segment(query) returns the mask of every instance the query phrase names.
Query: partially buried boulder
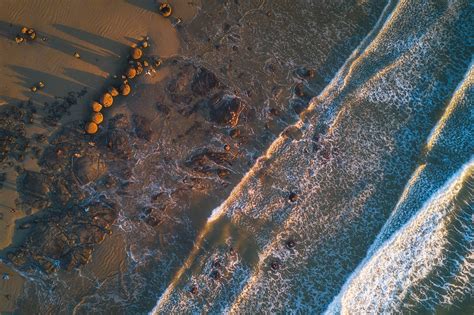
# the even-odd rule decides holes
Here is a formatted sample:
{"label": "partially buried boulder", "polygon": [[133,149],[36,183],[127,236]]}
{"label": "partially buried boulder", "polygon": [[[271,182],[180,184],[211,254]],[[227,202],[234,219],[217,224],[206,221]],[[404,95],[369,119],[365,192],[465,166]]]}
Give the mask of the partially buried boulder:
{"label": "partially buried boulder", "polygon": [[86,184],[97,179],[103,175],[106,171],[106,165],[102,159],[97,155],[91,155],[85,156],[80,158],[75,161],[74,166],[74,174],[81,184]]}

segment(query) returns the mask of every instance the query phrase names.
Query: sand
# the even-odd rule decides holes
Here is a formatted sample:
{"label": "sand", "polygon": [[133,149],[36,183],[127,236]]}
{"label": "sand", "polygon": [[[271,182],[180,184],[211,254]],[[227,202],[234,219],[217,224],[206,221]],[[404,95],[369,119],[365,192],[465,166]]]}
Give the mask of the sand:
{"label": "sand", "polygon": [[[131,45],[145,35],[150,36],[151,54],[166,58],[178,53],[180,45],[175,23],[178,16],[185,23],[194,17],[200,6],[200,1],[169,1],[173,8],[173,17],[168,19],[162,17],[156,13],[156,5],[154,1],[128,0],[124,1],[88,0],[63,1],[59,0],[5,0],[0,2],[0,106],[30,100],[38,105],[66,95],[71,91],[78,92],[87,87],[87,94],[74,105],[69,116],[64,118],[62,122],[79,119],[83,119],[87,112],[87,104],[106,88],[107,80],[121,71]],[[25,213],[15,207],[17,173],[12,169],[7,169],[7,178],[0,192],[0,250],[10,244],[15,227],[15,220],[24,217]],[[14,275],[6,282],[0,279],[0,311],[10,311],[14,301],[14,297],[20,290],[22,281],[20,276]],[[37,39],[32,42],[17,44],[14,39],[22,26],[33,27],[37,33]],[[27,129],[27,135],[52,132],[36,122]],[[33,160],[26,159],[22,166],[28,170],[36,170],[39,168]],[[46,88],[36,92],[31,92],[30,87],[42,80]],[[11,295],[11,300],[4,301],[5,295]],[[166,74],[166,71],[157,76],[160,80]],[[80,54],[80,59],[73,57],[76,52]],[[7,267],[0,264],[1,271]]]}

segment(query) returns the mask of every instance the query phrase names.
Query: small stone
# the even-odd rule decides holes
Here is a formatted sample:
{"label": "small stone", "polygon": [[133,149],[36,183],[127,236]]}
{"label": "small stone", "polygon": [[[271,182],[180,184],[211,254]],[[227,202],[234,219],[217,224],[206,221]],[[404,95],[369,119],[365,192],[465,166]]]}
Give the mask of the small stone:
{"label": "small stone", "polygon": [[16,43],[19,44],[23,42],[24,42],[24,38],[20,36],[16,36],[15,39]]}
{"label": "small stone", "polygon": [[143,71],[143,67],[142,63],[138,62],[137,61],[136,70],[136,75],[140,75]]}
{"label": "small stone", "polygon": [[147,41],[143,41],[142,43],[142,47],[145,48],[147,48],[149,45]]}
{"label": "small stone", "polygon": [[30,91],[36,92],[37,91],[37,87],[36,86],[32,86],[30,89],[32,90]]}
{"label": "small stone", "polygon": [[29,32],[29,36],[31,40],[35,40],[36,38],[36,32],[32,31],[34,32],[30,33]]}
{"label": "small stone", "polygon": [[278,270],[280,267],[279,263],[277,261],[273,261],[270,266],[272,266],[270,267],[274,270]]}
{"label": "small stone", "polygon": [[102,113],[98,112],[97,112],[93,114],[91,118],[92,122],[93,122],[98,125],[102,123],[104,118]]}
{"label": "small stone", "polygon": [[2,274],[2,279],[5,280],[5,281],[10,279],[10,278],[9,274],[5,272],[5,273]]}
{"label": "small stone", "polygon": [[198,293],[198,289],[197,286],[192,286],[189,291],[191,293],[195,295]]}
{"label": "small stone", "polygon": [[22,35],[23,34],[27,34],[28,30],[28,28],[27,27],[23,27],[21,30]]}
{"label": "small stone", "polygon": [[77,52],[75,52],[74,55],[75,58],[80,59],[81,58],[79,53]]}
{"label": "small stone", "polygon": [[158,67],[162,64],[162,60],[160,59],[156,59],[154,62],[154,66],[157,67]]}
{"label": "small stone", "polygon": [[292,191],[289,195],[289,197],[288,197],[290,202],[296,202],[298,198],[297,194],[293,192]]}
{"label": "small stone", "polygon": [[171,6],[167,3],[161,3],[159,9],[160,14],[164,17],[168,17],[172,14],[172,10]]}
{"label": "small stone", "polygon": [[113,103],[113,96],[109,93],[105,92],[101,97],[100,102],[104,107],[110,107]]}
{"label": "small stone", "polygon": [[44,82],[40,81],[39,83],[38,81],[38,87],[40,88],[44,88],[45,86]]}
{"label": "small stone", "polygon": [[95,112],[99,112],[101,111],[103,106],[99,103],[99,102],[96,101],[92,102],[91,106],[93,111]]}
{"label": "small stone", "polygon": [[85,129],[88,134],[93,134],[97,133],[98,129],[98,125],[94,122],[90,122],[86,125],[86,129]]}
{"label": "small stone", "polygon": [[224,150],[226,151],[230,151],[231,149],[230,145],[226,144],[225,146],[224,144]]}
{"label": "small stone", "polygon": [[137,60],[141,58],[143,54],[141,49],[139,48],[134,48],[131,55],[132,59]]}
{"label": "small stone", "polygon": [[143,63],[144,66],[147,67],[149,66],[148,60],[147,62],[146,59]]}

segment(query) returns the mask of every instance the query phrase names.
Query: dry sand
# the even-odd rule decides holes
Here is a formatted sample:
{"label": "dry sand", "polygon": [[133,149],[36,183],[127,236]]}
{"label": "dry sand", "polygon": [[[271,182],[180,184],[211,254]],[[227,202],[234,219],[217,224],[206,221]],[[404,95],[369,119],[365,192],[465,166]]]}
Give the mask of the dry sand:
{"label": "dry sand", "polygon": [[[129,52],[129,46],[145,35],[150,36],[151,49],[150,53],[164,58],[177,54],[180,47],[177,31],[172,22],[178,17],[185,23],[193,18],[201,5],[199,1],[169,1],[173,8],[173,18],[166,19],[157,14],[155,1],[137,0],[114,1],[106,0],[1,0],[0,7],[0,106],[27,100],[40,104],[51,101],[56,97],[66,96],[69,91],[79,92],[86,87],[88,92],[71,110],[72,114],[65,120],[73,120],[84,117],[89,102],[106,87],[107,80],[120,71]],[[9,169],[3,189],[0,189],[0,249],[9,245],[15,228],[15,220],[26,215],[20,209],[15,210],[16,188],[16,172]],[[20,276],[14,275],[7,281],[0,279],[0,311],[11,311],[14,305],[14,297],[20,290],[23,281]],[[32,27],[36,30],[38,38],[33,42],[17,44],[14,39],[22,26]],[[30,134],[52,131],[35,122],[26,132]],[[42,80],[46,85],[44,89],[35,93],[30,91],[30,87]],[[35,161],[26,159],[22,166],[29,170],[38,170]],[[75,51],[81,55],[80,60],[74,57]],[[0,272],[7,268],[0,263]],[[165,70],[158,78],[167,75]]]}

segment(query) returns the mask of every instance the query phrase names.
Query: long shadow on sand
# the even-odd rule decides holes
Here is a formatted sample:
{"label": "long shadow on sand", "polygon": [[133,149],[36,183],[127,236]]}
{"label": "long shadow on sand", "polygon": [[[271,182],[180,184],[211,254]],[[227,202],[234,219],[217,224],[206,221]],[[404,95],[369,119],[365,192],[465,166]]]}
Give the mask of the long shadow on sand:
{"label": "long shadow on sand", "polygon": [[143,0],[126,0],[126,2],[130,4],[138,7],[151,12],[157,12],[158,5],[158,1],[150,0],[145,1]]}

